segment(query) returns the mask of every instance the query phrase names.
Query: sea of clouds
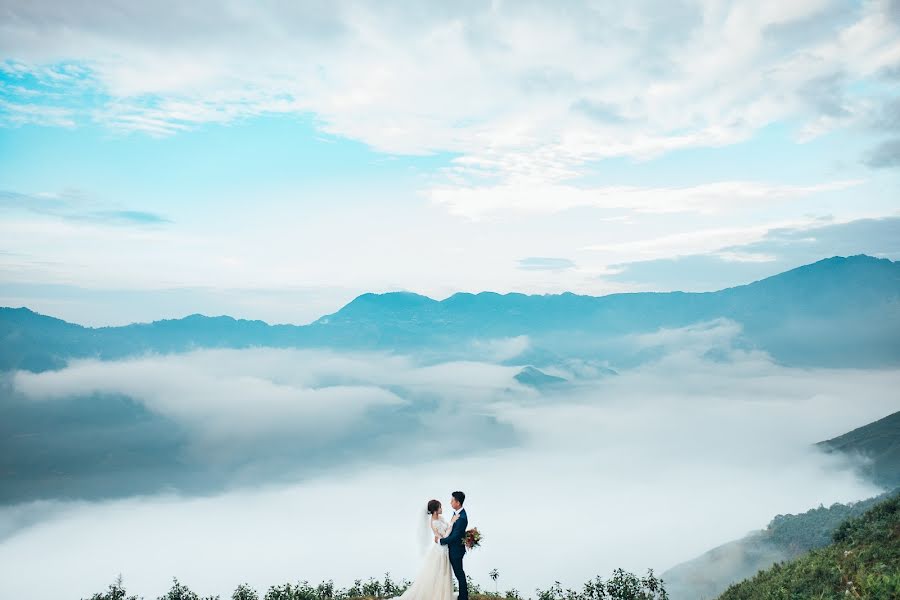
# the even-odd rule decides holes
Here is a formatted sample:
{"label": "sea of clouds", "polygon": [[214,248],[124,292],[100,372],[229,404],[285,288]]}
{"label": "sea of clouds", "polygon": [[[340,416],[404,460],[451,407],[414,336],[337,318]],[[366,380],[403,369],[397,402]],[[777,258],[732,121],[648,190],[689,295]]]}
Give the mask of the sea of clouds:
{"label": "sea of clouds", "polygon": [[[52,403],[74,395],[123,394],[190,431],[192,460],[213,463],[240,455],[261,463],[274,460],[272,440],[290,438],[303,446],[302,461],[322,460],[327,469],[231,487],[210,495],[186,496],[170,489],[147,495],[99,501],[45,500],[0,508],[0,578],[9,597],[42,600],[90,597],[122,574],[129,592],[153,598],[169,589],[173,575],[199,593],[227,596],[243,581],[260,591],[289,581],[333,579],[340,586],[387,572],[398,578],[414,578],[419,561],[414,536],[428,498],[447,501],[452,490],[466,491],[470,524],[484,531],[484,547],[466,556],[466,569],[479,583],[489,584],[488,570],[499,569],[501,589],[514,587],[527,593],[557,580],[570,587],[618,568],[661,571],[768,523],[777,514],[870,497],[881,490],[857,477],[846,459],[819,453],[811,445],[895,412],[900,370],[800,369],[777,365],[764,353],[740,349],[733,343],[740,330],[732,322],[715,323],[635,337],[631,343],[657,349],[658,359],[613,375],[571,362],[547,370],[570,383],[541,391],[515,381],[520,367],[498,362],[527,347],[527,340],[485,341],[476,360],[446,360],[389,354],[275,349],[213,350],[112,361],[75,361],[59,372],[13,374],[12,386],[32,403]],[[353,440],[385,431],[378,446],[357,447]],[[403,413],[402,428],[392,428],[391,419]]]}

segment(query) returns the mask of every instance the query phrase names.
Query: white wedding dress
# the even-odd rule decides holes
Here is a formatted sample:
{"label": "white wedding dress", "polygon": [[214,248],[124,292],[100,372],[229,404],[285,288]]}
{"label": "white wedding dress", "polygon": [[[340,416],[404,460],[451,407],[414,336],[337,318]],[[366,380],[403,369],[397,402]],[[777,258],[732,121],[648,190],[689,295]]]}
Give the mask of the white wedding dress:
{"label": "white wedding dress", "polygon": [[433,536],[446,537],[450,529],[450,525],[443,519],[430,521],[430,528],[433,533],[430,540],[430,546],[425,555],[424,560],[419,572],[411,586],[398,598],[404,600],[457,600],[453,589],[452,570],[450,565],[447,546],[438,544],[433,541]]}

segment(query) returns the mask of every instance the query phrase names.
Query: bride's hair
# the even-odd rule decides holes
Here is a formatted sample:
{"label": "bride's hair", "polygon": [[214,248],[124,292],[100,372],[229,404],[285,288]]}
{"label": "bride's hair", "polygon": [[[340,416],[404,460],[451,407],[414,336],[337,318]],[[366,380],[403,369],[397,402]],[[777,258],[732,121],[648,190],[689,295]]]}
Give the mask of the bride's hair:
{"label": "bride's hair", "polygon": [[441,503],[435,499],[431,499],[427,504],[427,512],[432,515],[441,508]]}

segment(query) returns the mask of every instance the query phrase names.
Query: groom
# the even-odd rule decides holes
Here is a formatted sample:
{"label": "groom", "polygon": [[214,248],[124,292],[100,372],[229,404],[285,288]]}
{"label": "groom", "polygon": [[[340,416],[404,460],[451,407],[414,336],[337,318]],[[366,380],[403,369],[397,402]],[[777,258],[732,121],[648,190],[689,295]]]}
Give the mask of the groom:
{"label": "groom", "polygon": [[458,581],[459,591],[457,600],[468,600],[467,580],[463,568],[463,560],[466,550],[464,537],[466,532],[468,522],[466,512],[463,506],[465,499],[465,494],[460,491],[454,491],[450,503],[454,511],[455,521],[449,534],[444,538],[435,537],[435,542],[448,546],[449,562]]}

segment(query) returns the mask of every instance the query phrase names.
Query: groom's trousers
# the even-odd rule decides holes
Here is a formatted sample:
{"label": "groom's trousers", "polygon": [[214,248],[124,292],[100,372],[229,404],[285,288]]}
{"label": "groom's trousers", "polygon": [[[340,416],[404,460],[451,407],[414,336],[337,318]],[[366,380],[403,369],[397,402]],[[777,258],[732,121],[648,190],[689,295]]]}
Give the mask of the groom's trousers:
{"label": "groom's trousers", "polygon": [[454,574],[458,581],[459,592],[458,595],[457,600],[468,600],[468,593],[466,576],[463,569],[463,559],[466,553],[461,553],[457,555],[455,553],[450,555],[449,560]]}

